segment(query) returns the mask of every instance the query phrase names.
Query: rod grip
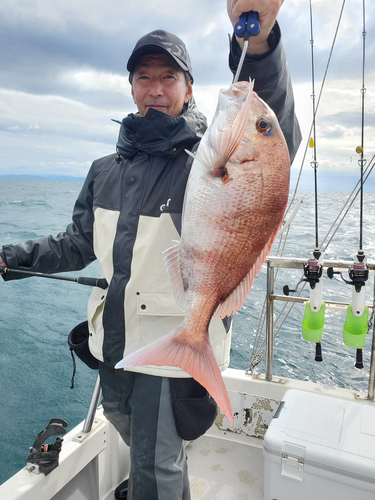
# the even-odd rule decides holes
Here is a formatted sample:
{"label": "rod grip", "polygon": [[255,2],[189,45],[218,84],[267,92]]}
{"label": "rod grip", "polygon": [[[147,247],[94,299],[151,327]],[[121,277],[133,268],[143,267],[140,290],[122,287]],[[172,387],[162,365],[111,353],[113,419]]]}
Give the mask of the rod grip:
{"label": "rod grip", "polygon": [[363,356],[362,349],[357,349],[356,352],[356,360],[355,367],[359,369],[363,369]]}
{"label": "rod grip", "polygon": [[321,343],[319,342],[317,343],[316,344],[316,350],[315,361],[319,362],[323,361],[322,354]]}

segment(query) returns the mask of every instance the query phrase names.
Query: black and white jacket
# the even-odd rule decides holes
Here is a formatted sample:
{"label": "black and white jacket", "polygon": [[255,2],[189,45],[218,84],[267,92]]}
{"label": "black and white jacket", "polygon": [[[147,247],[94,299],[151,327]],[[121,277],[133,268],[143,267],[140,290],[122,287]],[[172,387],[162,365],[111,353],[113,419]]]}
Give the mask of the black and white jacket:
{"label": "black and white jacket", "polygon": [[[184,192],[192,161],[183,150],[196,148],[206,128],[206,121],[192,99],[179,117],[172,117],[151,109],[145,117],[132,113],[122,120],[116,154],[94,161],[75,205],[72,222],[63,233],[19,244],[5,246],[0,253],[9,267],[48,273],[52,273],[82,269],[95,259],[100,260],[101,274],[109,284],[107,289],[94,288],[88,304],[88,315],[90,336],[89,347],[95,357],[112,367],[125,356],[176,328],[181,322],[184,313],[176,303],[171,291],[162,253],[179,237]],[[260,60],[246,58],[240,79],[255,78],[254,90],[275,110],[287,141],[292,160],[300,141],[300,133],[294,110],[294,102],[288,70],[277,24],[273,34],[274,41],[272,50]],[[210,327],[210,340],[221,371],[228,367],[231,341],[230,321],[212,320]],[[156,375],[175,377],[189,377],[181,369],[173,367],[140,366],[130,370]],[[239,46],[232,40],[230,58],[231,70],[235,72],[240,54]],[[12,275],[4,275],[4,280],[12,279]]]}

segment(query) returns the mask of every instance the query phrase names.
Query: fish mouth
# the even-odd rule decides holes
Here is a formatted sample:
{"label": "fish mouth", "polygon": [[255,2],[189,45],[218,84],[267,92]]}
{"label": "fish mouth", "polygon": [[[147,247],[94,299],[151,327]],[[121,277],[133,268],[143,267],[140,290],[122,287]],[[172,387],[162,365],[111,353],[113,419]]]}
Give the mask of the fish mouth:
{"label": "fish mouth", "polygon": [[254,85],[254,80],[248,82],[244,81],[237,82],[233,84],[232,85],[228,90],[230,90],[235,97],[241,99],[241,100],[245,100],[249,92],[252,94]]}
{"label": "fish mouth", "polygon": [[219,94],[219,98],[217,107],[216,112],[212,120],[215,121],[218,115],[224,111],[228,111],[229,115],[237,114],[241,109],[247,98],[252,99],[253,93],[254,80],[248,82],[244,81],[241,81],[234,83],[229,87],[225,89],[221,89]]}
{"label": "fish mouth", "polygon": [[230,100],[234,100],[242,102],[246,100],[249,92],[253,94],[254,80],[248,82],[244,81],[240,81],[232,84],[231,86],[226,89],[221,89],[221,94]]}

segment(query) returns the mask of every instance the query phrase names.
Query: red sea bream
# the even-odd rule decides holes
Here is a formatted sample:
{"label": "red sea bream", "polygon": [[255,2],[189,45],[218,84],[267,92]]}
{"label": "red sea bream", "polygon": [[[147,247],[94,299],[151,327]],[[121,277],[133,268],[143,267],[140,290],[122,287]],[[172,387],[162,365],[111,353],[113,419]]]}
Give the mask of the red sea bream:
{"label": "red sea bream", "polygon": [[212,122],[201,141],[194,160],[186,189],[183,212],[181,241],[176,243],[165,252],[165,259],[175,300],[186,310],[186,316],[180,326],[160,339],[126,357],[115,368],[141,365],[178,366],[204,386],[223,411],[232,426],[233,416],[227,392],[209,340],[208,329],[211,318],[231,316],[240,308],[250,290],[254,279],[268,255],[282,221],[288,198],[290,163],[287,146],[274,112],[254,93],[252,83],[239,82],[220,92],[217,110]]}

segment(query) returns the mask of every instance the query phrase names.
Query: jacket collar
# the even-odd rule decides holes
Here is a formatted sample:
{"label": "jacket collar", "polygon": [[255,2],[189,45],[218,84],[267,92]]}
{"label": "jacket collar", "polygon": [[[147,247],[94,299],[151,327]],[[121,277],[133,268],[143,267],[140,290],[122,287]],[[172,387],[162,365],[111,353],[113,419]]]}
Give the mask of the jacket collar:
{"label": "jacket collar", "polygon": [[185,107],[181,115],[174,117],[165,114],[156,110],[150,109],[144,117],[138,113],[134,114],[130,114],[122,120],[117,147],[117,151],[123,158],[128,159],[139,151],[143,151],[154,156],[164,156],[172,158],[176,156],[185,148],[189,149],[200,140],[207,128],[207,122],[205,116],[199,111],[192,96],[189,102]]}

